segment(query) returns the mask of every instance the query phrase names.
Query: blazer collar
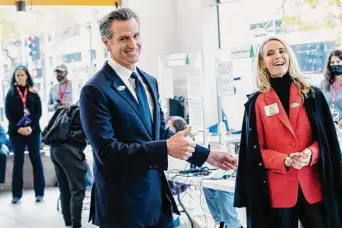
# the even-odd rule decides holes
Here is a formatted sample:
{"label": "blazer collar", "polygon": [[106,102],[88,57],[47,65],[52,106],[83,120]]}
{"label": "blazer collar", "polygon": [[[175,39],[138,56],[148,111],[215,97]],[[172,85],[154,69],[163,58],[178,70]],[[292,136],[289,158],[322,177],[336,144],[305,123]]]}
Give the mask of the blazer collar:
{"label": "blazer collar", "polygon": [[296,137],[293,129],[295,129],[297,120],[298,113],[303,104],[303,98],[299,90],[294,83],[292,83],[290,89],[290,97],[289,101],[290,105],[289,110],[289,118],[287,115],[284,108],[281,103],[278,96],[272,87],[269,92],[265,93],[264,98],[265,102],[267,105],[271,105],[276,103],[279,109],[279,113],[277,114],[276,115],[281,122],[290,130],[294,137]]}
{"label": "blazer collar", "polygon": [[141,78],[147,86],[151,95],[153,99],[154,112],[153,115],[154,116],[153,121],[153,129],[148,129],[147,125],[142,117],[143,115],[139,106],[135,98],[126,86],[122,79],[119,76],[110,65],[106,62],[103,69],[107,77],[109,77],[112,81],[112,86],[115,91],[124,99],[137,114],[152,138],[160,135],[158,133],[160,118],[159,109],[157,96],[157,92],[155,86],[153,86],[153,82],[150,78],[146,76],[146,74],[138,68],[135,68]]}
{"label": "blazer collar", "polygon": [[108,65],[112,68],[124,83],[130,83],[129,80],[133,72],[136,72],[136,68],[137,69],[135,66],[134,70],[127,69],[127,68],[121,65],[114,60],[110,57],[109,57],[108,61]]}
{"label": "blazer collar", "polygon": [[290,121],[293,128],[294,129],[296,129],[297,119],[300,108],[302,108],[304,103],[304,97],[301,93],[297,86],[293,83],[292,84],[290,90],[290,105],[289,109]]}

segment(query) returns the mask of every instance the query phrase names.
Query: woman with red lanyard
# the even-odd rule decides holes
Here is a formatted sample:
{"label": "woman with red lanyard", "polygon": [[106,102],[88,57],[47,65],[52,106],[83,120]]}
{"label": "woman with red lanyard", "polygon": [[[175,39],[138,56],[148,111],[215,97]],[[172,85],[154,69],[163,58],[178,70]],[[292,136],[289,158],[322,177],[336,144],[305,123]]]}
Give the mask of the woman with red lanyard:
{"label": "woman with red lanyard", "polygon": [[18,66],[15,70],[11,82],[11,87],[7,93],[5,106],[6,116],[9,122],[8,130],[9,136],[14,148],[14,161],[12,183],[12,204],[16,204],[19,203],[23,193],[23,176],[24,152],[27,148],[29,152],[29,156],[33,167],[34,186],[36,202],[43,202],[45,183],[42,163],[40,155],[40,135],[41,131],[39,123],[42,113],[41,101],[37,92],[33,87],[33,81],[31,76],[25,66]]}
{"label": "woman with red lanyard", "polygon": [[342,128],[342,88],[341,90],[342,82],[342,51],[337,49],[330,54],[327,64],[325,72],[325,79],[321,82],[320,87],[330,107],[332,116],[335,123],[336,123],[336,127]]}

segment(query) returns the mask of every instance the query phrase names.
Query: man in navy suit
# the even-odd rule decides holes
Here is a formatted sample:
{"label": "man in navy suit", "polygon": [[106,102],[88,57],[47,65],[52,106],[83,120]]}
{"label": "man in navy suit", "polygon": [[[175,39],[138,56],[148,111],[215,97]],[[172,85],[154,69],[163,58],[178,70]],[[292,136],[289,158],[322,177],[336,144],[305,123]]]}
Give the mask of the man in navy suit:
{"label": "man in navy suit", "polygon": [[173,228],[172,217],[172,212],[179,213],[169,188],[163,171],[168,169],[168,155],[187,161],[199,167],[205,162],[223,169],[231,169],[236,167],[236,159],[227,153],[212,151],[195,144],[187,135],[187,130],[174,134],[166,128],[163,113],[160,106],[157,81],[151,76],[136,67],[142,46],[140,35],[140,19],[131,9],[121,8],[111,12],[104,17],[100,23],[100,31],[103,43],[110,53],[110,58],[98,72],[86,83],[81,92],[80,105],[82,123],[87,137],[91,143],[94,153],[94,165],[95,181],[92,191],[92,199],[90,217],[94,224],[104,228]]}

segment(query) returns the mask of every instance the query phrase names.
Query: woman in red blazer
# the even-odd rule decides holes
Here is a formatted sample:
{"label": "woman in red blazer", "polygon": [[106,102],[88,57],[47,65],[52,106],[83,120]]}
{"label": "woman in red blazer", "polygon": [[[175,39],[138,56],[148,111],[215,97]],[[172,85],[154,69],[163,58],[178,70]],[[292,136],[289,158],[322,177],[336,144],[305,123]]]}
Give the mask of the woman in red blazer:
{"label": "woman in red blazer", "polygon": [[[257,83],[259,92],[255,101],[255,117],[257,133],[257,139],[262,160],[258,166],[265,168],[266,178],[264,182],[268,187],[268,193],[270,200],[270,212],[268,224],[270,228],[297,228],[299,219],[305,228],[323,228],[330,227],[325,218],[321,169],[319,162],[321,158],[319,146],[310,122],[304,102],[312,88],[304,79],[300,72],[296,58],[290,46],[278,38],[270,38],[260,45],[257,60]],[[260,228],[249,225],[253,228]]]}

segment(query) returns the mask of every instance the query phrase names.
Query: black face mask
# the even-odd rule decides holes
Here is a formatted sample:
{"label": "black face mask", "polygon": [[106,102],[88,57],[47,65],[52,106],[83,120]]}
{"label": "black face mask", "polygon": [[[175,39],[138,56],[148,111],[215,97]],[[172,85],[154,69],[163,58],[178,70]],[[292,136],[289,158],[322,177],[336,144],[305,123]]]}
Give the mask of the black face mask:
{"label": "black face mask", "polygon": [[341,75],[342,73],[342,65],[332,65],[331,67],[330,65],[331,72],[335,75]]}

